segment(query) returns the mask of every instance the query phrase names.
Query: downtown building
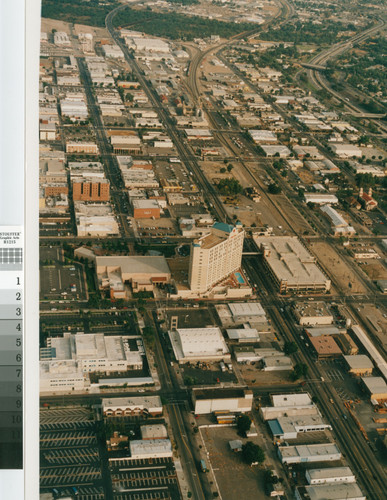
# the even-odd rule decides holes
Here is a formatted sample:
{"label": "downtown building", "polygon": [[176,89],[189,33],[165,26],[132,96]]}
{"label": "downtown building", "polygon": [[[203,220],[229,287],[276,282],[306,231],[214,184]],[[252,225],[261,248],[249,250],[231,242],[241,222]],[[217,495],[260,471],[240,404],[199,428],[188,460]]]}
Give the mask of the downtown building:
{"label": "downtown building", "polygon": [[241,265],[244,238],[245,232],[241,224],[237,223],[235,227],[224,223],[216,223],[211,227],[211,232],[192,242],[189,267],[189,276],[188,280],[190,290],[198,295],[206,294],[216,285],[239,269]]}

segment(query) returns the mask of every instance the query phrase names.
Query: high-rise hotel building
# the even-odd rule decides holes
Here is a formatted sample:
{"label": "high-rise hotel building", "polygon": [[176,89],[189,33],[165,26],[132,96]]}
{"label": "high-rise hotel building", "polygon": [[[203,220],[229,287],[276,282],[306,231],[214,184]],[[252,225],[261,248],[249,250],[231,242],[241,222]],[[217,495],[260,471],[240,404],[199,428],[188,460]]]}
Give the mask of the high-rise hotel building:
{"label": "high-rise hotel building", "polygon": [[225,223],[216,223],[211,227],[211,233],[193,241],[191,248],[189,271],[189,284],[191,291],[199,293],[205,293],[222,280],[238,269],[241,265],[244,237],[245,233],[241,224],[237,223],[235,227]]}

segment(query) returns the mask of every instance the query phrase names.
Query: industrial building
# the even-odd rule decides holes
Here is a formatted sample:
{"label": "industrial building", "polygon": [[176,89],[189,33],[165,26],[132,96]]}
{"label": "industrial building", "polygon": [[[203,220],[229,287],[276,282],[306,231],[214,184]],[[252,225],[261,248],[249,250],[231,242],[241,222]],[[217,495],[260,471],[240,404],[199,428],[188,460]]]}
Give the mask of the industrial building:
{"label": "industrial building", "polygon": [[277,419],[283,417],[299,417],[311,415],[315,416],[320,415],[317,406],[312,401],[308,393],[296,393],[292,394],[272,395],[271,398],[272,406],[268,407],[260,407],[259,411],[261,416],[264,421]]}
{"label": "industrial building", "polygon": [[330,468],[311,469],[305,470],[305,476],[308,484],[312,485],[319,484],[342,483],[352,483],[356,482],[356,478],[352,471],[349,467],[328,467]]}
{"label": "industrial building", "polygon": [[322,444],[301,445],[291,446],[278,446],[278,455],[282,463],[287,465],[292,464],[314,462],[336,461],[341,459],[342,455],[336,444],[328,443]]}
{"label": "industrial building", "polygon": [[333,484],[313,485],[297,487],[295,491],[295,499],[298,500],[327,500],[325,499],[334,500],[366,500],[366,498],[357,484],[358,483],[341,483],[337,484]]}
{"label": "industrial building", "polygon": [[319,301],[314,302],[298,302],[293,305],[293,313],[299,325],[314,326],[331,325],[333,322],[333,316],[325,302]]}
{"label": "industrial building", "polygon": [[344,355],[343,357],[345,361],[348,370],[350,374],[358,376],[368,376],[372,375],[373,370],[374,366],[373,363],[368,356],[364,355]]}
{"label": "industrial building", "polygon": [[102,399],[101,409],[103,417],[118,417],[122,416],[155,417],[162,415],[163,411],[161,399],[159,396],[155,395],[156,396],[130,397],[126,398],[124,397],[110,398]]}
{"label": "industrial building", "polygon": [[191,291],[199,295],[208,292],[212,287],[231,274],[239,269],[241,265],[244,237],[245,233],[241,224],[237,224],[235,227],[225,223],[216,223],[212,226],[210,234],[207,234],[198,239],[194,240],[191,246],[188,283]]}
{"label": "industrial building", "polygon": [[176,360],[180,363],[194,362],[199,361],[211,361],[230,360],[230,354],[227,346],[220,329],[217,327],[211,327],[207,328],[192,328],[178,329],[174,331],[170,331],[169,335]]}
{"label": "industrial building", "polygon": [[219,318],[224,328],[252,329],[256,329],[257,331],[262,333],[270,331],[270,325],[265,311],[259,302],[233,302],[235,303],[223,304],[217,304],[215,307]]}
{"label": "industrial building", "polygon": [[265,265],[268,272],[281,293],[286,293],[291,291],[298,292],[328,292],[331,286],[331,282],[318,267],[315,259],[300,242],[296,236],[271,236],[267,237],[261,236],[255,236],[254,240],[258,248],[262,253]]}
{"label": "industrial building", "polygon": [[196,415],[207,414],[214,412],[222,411],[236,413],[243,413],[250,412],[252,408],[253,398],[253,391],[236,388],[231,388],[229,389],[193,389],[192,394]]}
{"label": "industrial building", "polygon": [[142,425],[141,424],[140,429],[142,440],[167,439],[167,430],[164,424],[153,424],[151,425]]}
{"label": "industrial building", "polygon": [[351,356],[356,355],[357,355],[359,350],[356,344],[353,340],[348,333],[342,333],[340,334],[335,336],[335,340],[341,349],[343,353],[343,354]]}
{"label": "industrial building", "polygon": [[321,211],[329,218],[332,226],[332,231],[334,236],[351,236],[355,234],[356,230],[351,226],[348,223],[336,210],[329,205],[325,205],[321,207]]}
{"label": "industrial building", "polygon": [[273,132],[269,130],[249,130],[249,134],[253,141],[257,144],[275,144],[278,142],[277,135]]}
{"label": "industrial building", "polygon": [[361,378],[364,388],[369,395],[372,404],[381,404],[387,402],[387,385],[385,381],[382,377],[363,377]]}
{"label": "industrial building", "polygon": [[252,346],[235,346],[233,349],[235,359],[238,363],[247,364],[255,363],[261,361],[266,358],[273,356],[277,357],[282,354],[284,356],[282,352],[272,348],[256,348]]}
{"label": "industrial building", "polygon": [[320,415],[306,415],[299,417],[292,417],[286,416],[280,417],[274,420],[270,420],[267,422],[271,433],[274,439],[282,441],[285,440],[297,439],[299,433],[314,432],[323,431],[328,429],[331,430],[332,428],[330,425],[325,423]]}
{"label": "industrial building", "polygon": [[362,156],[362,150],[358,146],[350,144],[331,144],[330,146],[334,154],[340,158],[346,159],[349,158],[361,158]]}
{"label": "industrial building", "polygon": [[268,356],[263,358],[262,363],[262,367],[263,371],[287,371],[293,369],[293,363],[290,357],[286,356],[282,353],[278,352],[276,356]]}
{"label": "industrial building", "polygon": [[[141,383],[153,383],[152,378],[148,377],[137,379],[133,376],[125,378],[114,378],[114,374],[118,373],[122,374],[130,370],[142,371],[145,354],[143,343],[141,337],[117,336],[106,336],[101,333],[96,334],[72,333],[65,332],[62,337],[48,337],[46,347],[40,349],[40,389],[42,393],[56,393],[76,391],[88,391],[92,386],[107,385],[121,385],[125,383],[132,385],[141,385]],[[98,381],[93,383],[90,377],[93,372],[97,374]]]}
{"label": "industrial building", "polygon": [[321,335],[316,337],[310,337],[309,341],[310,341],[311,345],[313,348],[316,355],[319,360],[324,359],[328,359],[341,358],[342,352],[340,348],[337,344],[332,336],[326,335]]}
{"label": "industrial building", "polygon": [[331,325],[327,325],[325,326],[305,326],[304,328],[304,332],[310,337],[334,336],[335,340],[338,335],[340,335],[343,330],[339,328],[336,326]]}
{"label": "industrial building", "polygon": [[305,192],[304,197],[306,203],[311,203],[319,205],[333,204],[337,204],[339,202],[338,198],[334,195],[327,193],[306,193]]}
{"label": "industrial building", "polygon": [[246,342],[248,343],[259,342],[260,338],[257,329],[253,328],[239,328],[237,329],[227,329],[227,334],[230,340],[237,341],[235,342],[242,343]]}

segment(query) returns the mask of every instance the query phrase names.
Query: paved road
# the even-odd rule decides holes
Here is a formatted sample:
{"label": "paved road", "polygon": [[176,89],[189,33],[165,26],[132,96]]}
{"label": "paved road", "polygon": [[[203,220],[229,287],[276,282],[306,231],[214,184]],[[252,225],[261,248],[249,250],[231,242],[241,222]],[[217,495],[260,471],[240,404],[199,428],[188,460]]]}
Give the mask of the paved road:
{"label": "paved road", "polygon": [[271,306],[268,310],[274,325],[283,336],[285,340],[296,342],[300,350],[294,355],[294,361],[307,364],[309,368],[308,380],[314,381],[308,384],[309,393],[318,397],[319,405],[328,422],[332,425],[336,440],[354,472],[355,472],[367,498],[378,500],[385,498],[385,486],[387,482],[387,476],[382,468],[359,430],[351,419],[344,420],[342,415],[345,410],[342,400],[330,382],[314,382],[321,379],[324,373],[316,363],[309,350],[302,341],[293,319],[288,314],[285,309],[287,303],[286,299],[278,296],[273,284],[270,280],[265,279],[265,273],[262,263],[255,261],[254,265],[248,264],[245,268],[251,280],[257,283],[266,290],[267,294],[262,301],[263,306]]}

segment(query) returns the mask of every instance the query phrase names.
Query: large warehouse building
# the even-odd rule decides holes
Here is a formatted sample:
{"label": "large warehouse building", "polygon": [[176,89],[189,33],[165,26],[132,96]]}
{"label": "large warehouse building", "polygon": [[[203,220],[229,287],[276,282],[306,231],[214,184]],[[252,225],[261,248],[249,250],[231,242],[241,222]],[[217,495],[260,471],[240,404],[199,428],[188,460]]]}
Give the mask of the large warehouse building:
{"label": "large warehouse building", "polygon": [[285,236],[255,236],[254,240],[259,250],[262,252],[265,265],[270,275],[281,293],[286,293],[291,291],[302,292],[328,292],[331,286],[331,282],[318,267],[315,259],[300,242],[297,237]]}
{"label": "large warehouse building", "polygon": [[179,363],[183,363],[201,361],[217,361],[230,359],[230,354],[227,346],[220,329],[217,327],[211,327],[209,328],[192,328],[178,329],[174,331],[170,331],[169,334],[174,353],[176,358]]}

